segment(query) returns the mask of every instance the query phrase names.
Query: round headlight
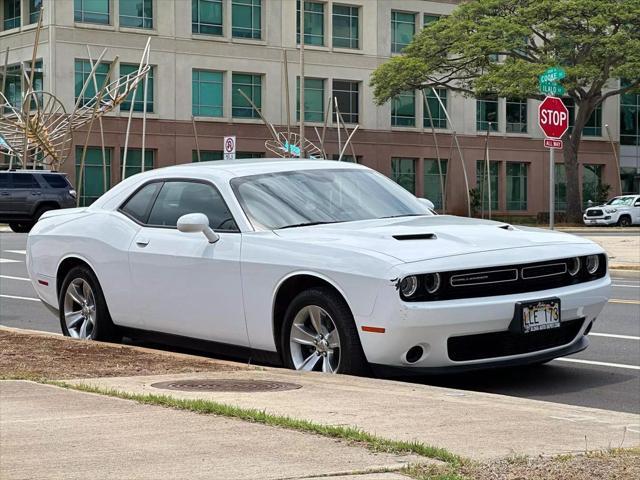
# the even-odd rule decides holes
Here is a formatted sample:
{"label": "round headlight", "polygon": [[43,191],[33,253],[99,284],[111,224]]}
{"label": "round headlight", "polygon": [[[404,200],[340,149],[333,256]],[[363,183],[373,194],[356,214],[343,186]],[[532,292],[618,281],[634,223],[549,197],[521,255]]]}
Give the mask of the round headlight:
{"label": "round headlight", "polygon": [[440,287],[440,273],[432,273],[424,276],[425,282],[425,287],[426,291],[430,294],[437,292]]}
{"label": "round headlight", "polygon": [[579,272],[581,265],[581,263],[580,258],[576,257],[575,258],[569,259],[568,262],[568,271],[571,276],[575,276]]}
{"label": "round headlight", "polygon": [[402,295],[406,298],[410,297],[416,293],[418,285],[418,280],[416,276],[411,275],[404,278],[400,283],[400,291]]}
{"label": "round headlight", "polygon": [[592,275],[596,273],[599,267],[599,256],[597,255],[590,255],[586,257],[586,266],[588,273]]}

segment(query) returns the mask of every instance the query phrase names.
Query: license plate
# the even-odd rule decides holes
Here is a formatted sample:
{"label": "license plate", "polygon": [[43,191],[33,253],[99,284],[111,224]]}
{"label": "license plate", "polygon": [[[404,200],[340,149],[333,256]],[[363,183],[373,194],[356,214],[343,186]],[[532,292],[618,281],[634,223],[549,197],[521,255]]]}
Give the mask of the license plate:
{"label": "license plate", "polygon": [[522,332],[526,334],[528,333],[556,328],[560,327],[561,317],[560,300],[557,298],[548,299],[530,302],[519,302],[516,306],[516,314],[521,321]]}

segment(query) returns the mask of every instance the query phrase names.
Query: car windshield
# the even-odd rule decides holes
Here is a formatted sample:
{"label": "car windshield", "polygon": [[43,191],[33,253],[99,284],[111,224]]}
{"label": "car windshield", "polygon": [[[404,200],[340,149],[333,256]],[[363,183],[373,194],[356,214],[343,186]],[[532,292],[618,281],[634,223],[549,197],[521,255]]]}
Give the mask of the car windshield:
{"label": "car windshield", "polygon": [[277,229],[291,227],[405,216],[431,215],[421,203],[411,194],[390,180],[372,171],[351,169],[327,169],[283,172],[240,177],[232,180],[231,185],[243,209],[255,227],[262,229]]}
{"label": "car windshield", "polygon": [[607,202],[607,205],[618,206],[629,206],[632,204],[634,197],[629,196],[627,197],[616,197]]}

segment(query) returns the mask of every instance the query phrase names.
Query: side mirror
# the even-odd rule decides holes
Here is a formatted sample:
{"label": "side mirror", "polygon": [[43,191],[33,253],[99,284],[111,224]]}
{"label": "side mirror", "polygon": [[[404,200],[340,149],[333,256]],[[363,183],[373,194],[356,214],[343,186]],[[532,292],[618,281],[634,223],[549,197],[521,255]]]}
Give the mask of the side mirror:
{"label": "side mirror", "polygon": [[211,244],[219,240],[219,235],[210,228],[207,216],[201,213],[193,213],[191,214],[187,214],[180,217],[177,222],[177,229],[181,232],[189,233],[196,232],[202,232]]}
{"label": "side mirror", "polygon": [[431,210],[435,210],[435,205],[429,200],[425,198],[421,198],[417,197],[417,200],[431,211]]}

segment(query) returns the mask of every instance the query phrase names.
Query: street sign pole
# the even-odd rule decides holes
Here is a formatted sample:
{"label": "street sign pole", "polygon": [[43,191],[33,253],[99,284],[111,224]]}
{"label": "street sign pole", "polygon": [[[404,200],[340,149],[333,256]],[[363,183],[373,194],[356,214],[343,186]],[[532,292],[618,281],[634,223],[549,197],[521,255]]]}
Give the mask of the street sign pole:
{"label": "street sign pole", "polygon": [[549,227],[552,231],[554,228],[554,223],[555,191],[555,161],[554,156],[555,148],[550,148],[549,159],[549,167],[550,171],[549,176],[549,197],[550,201],[549,208]]}

